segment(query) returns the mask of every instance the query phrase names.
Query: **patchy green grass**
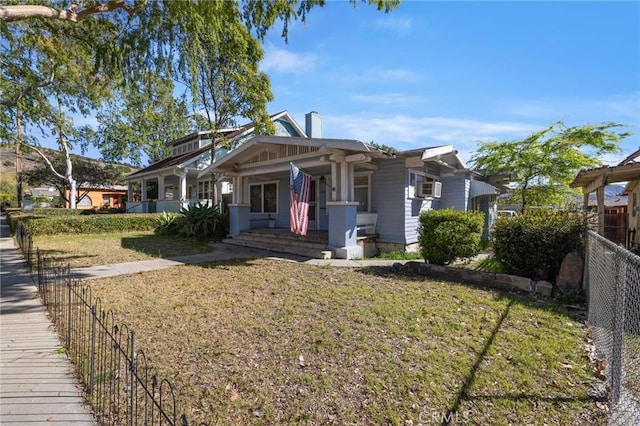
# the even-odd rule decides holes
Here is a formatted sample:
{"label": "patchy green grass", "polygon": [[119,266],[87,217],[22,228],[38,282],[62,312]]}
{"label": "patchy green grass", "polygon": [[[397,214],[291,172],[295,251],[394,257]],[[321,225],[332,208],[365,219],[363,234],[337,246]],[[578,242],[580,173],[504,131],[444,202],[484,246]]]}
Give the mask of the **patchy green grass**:
{"label": "patchy green grass", "polygon": [[388,269],[364,268],[359,270],[320,267],[263,259],[229,263],[179,267],[121,277],[91,281],[93,294],[100,297],[105,308],[114,310],[117,320],[130,325],[136,333],[137,348],[144,350],[151,364],[177,387],[178,411],[187,413],[191,424],[355,424],[370,425],[441,424],[444,418],[454,419],[452,424],[536,424],[583,425],[605,424],[606,417],[587,394],[594,379],[583,346],[587,336],[581,318],[573,318],[561,305],[465,285],[390,274]]}
{"label": "patchy green grass", "polygon": [[495,258],[491,257],[487,257],[479,260],[475,262],[472,262],[470,266],[474,269],[492,273],[502,273],[502,267],[500,263]]}
{"label": "patchy green grass", "polygon": [[212,250],[207,241],[201,241],[194,239],[155,235],[152,231],[145,232],[69,235],[39,236],[33,238],[33,246],[38,249],[49,259],[55,263],[68,264],[73,268],[159,258],[163,258],[207,252]]}
{"label": "patchy green grass", "polygon": [[420,253],[400,251],[394,251],[381,253],[375,258],[378,259],[401,260],[424,260]]}

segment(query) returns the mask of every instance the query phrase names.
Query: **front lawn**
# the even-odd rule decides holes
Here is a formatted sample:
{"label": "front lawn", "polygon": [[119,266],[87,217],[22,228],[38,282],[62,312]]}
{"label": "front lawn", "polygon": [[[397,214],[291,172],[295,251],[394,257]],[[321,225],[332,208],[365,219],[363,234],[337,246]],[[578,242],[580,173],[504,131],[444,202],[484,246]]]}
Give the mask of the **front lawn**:
{"label": "front lawn", "polygon": [[33,248],[38,248],[45,257],[58,264],[69,265],[73,268],[135,261],[161,257],[162,258],[194,254],[213,251],[208,241],[157,235],[150,231],[138,231],[129,233],[72,234],[58,235],[45,235],[33,237]]}
{"label": "front lawn", "polygon": [[582,425],[606,424],[606,417],[587,394],[594,379],[584,349],[586,330],[580,318],[574,318],[561,306],[527,297],[417,277],[395,275],[384,269],[346,269],[305,265],[288,262],[262,259],[229,263],[183,266],[140,274],[91,281],[92,290],[106,309],[113,309],[118,321],[129,325],[136,333],[137,348],[144,350],[153,366],[176,386],[179,412],[186,412],[191,424],[342,424],[376,425],[441,424],[444,416],[456,424],[537,424]]}

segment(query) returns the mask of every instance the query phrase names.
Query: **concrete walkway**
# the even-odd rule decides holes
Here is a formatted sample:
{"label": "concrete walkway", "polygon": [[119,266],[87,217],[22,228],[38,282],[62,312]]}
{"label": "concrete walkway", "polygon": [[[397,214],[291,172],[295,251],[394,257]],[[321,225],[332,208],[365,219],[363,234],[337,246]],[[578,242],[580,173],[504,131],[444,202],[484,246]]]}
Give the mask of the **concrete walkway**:
{"label": "concrete walkway", "polygon": [[37,290],[30,274],[25,271],[25,264],[20,250],[15,247],[3,214],[0,221],[0,425],[38,425],[49,424],[72,425],[92,425],[96,424],[88,408],[84,405],[81,391],[77,384],[70,361],[60,349],[61,345],[57,335],[53,328],[37,295]]}
{"label": "concrete walkway", "polygon": [[375,260],[313,259],[306,257],[238,246],[222,243],[215,243],[212,252],[164,259],[162,258],[131,262],[96,266],[72,269],[71,274],[73,279],[85,279],[111,277],[126,274],[142,272],[189,264],[196,264],[211,261],[219,261],[235,259],[258,258],[265,258],[307,264],[323,266],[351,267],[391,266],[397,263],[405,263],[405,260],[391,260],[379,259]]}

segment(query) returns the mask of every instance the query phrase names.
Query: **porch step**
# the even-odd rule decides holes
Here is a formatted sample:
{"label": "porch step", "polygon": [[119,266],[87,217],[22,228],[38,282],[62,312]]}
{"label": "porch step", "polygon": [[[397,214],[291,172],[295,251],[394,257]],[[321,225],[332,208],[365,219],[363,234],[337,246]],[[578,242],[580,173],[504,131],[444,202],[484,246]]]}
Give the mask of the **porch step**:
{"label": "porch step", "polygon": [[223,240],[224,243],[240,246],[262,249],[275,252],[292,254],[319,259],[328,259],[333,257],[333,252],[327,249],[327,245],[323,243],[299,240],[294,237],[276,236],[268,234],[261,234],[248,232]]}

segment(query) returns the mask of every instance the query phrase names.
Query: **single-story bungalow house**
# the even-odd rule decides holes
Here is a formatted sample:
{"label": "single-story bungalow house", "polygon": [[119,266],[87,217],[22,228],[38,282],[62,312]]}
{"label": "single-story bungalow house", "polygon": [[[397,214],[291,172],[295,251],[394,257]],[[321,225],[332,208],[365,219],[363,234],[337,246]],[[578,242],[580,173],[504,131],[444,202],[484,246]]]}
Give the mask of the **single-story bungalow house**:
{"label": "single-story bungalow house", "polygon": [[[174,142],[174,149],[186,143],[192,143],[192,150],[184,153],[178,150],[175,155],[129,176],[130,185],[137,179],[143,179],[142,187],[151,180],[158,180],[159,194],[155,210],[160,211],[169,205],[166,194],[176,191],[181,204],[197,200],[209,201],[212,196],[206,189],[216,186],[229,198],[230,231],[232,239],[239,239],[242,234],[259,229],[278,229],[287,233],[290,225],[290,189],[289,182],[291,163],[312,176],[308,217],[310,234],[318,241],[317,235],[323,235],[327,251],[339,258],[359,258],[371,253],[359,239],[375,240],[376,248],[384,251],[416,249],[418,239],[418,217],[421,211],[429,209],[452,208],[462,210],[480,210],[486,213],[486,229],[490,229],[495,217],[497,188],[484,181],[481,175],[467,168],[452,145],[438,146],[393,153],[384,152],[357,140],[323,138],[321,117],[315,111],[306,115],[306,127],[304,132],[287,113],[283,112],[272,117],[280,130],[276,136],[253,135],[251,124],[228,134],[233,136],[231,149],[210,157],[210,134],[195,134]],[[134,207],[147,201],[144,197]],[[133,211],[130,200],[127,210]]]}

